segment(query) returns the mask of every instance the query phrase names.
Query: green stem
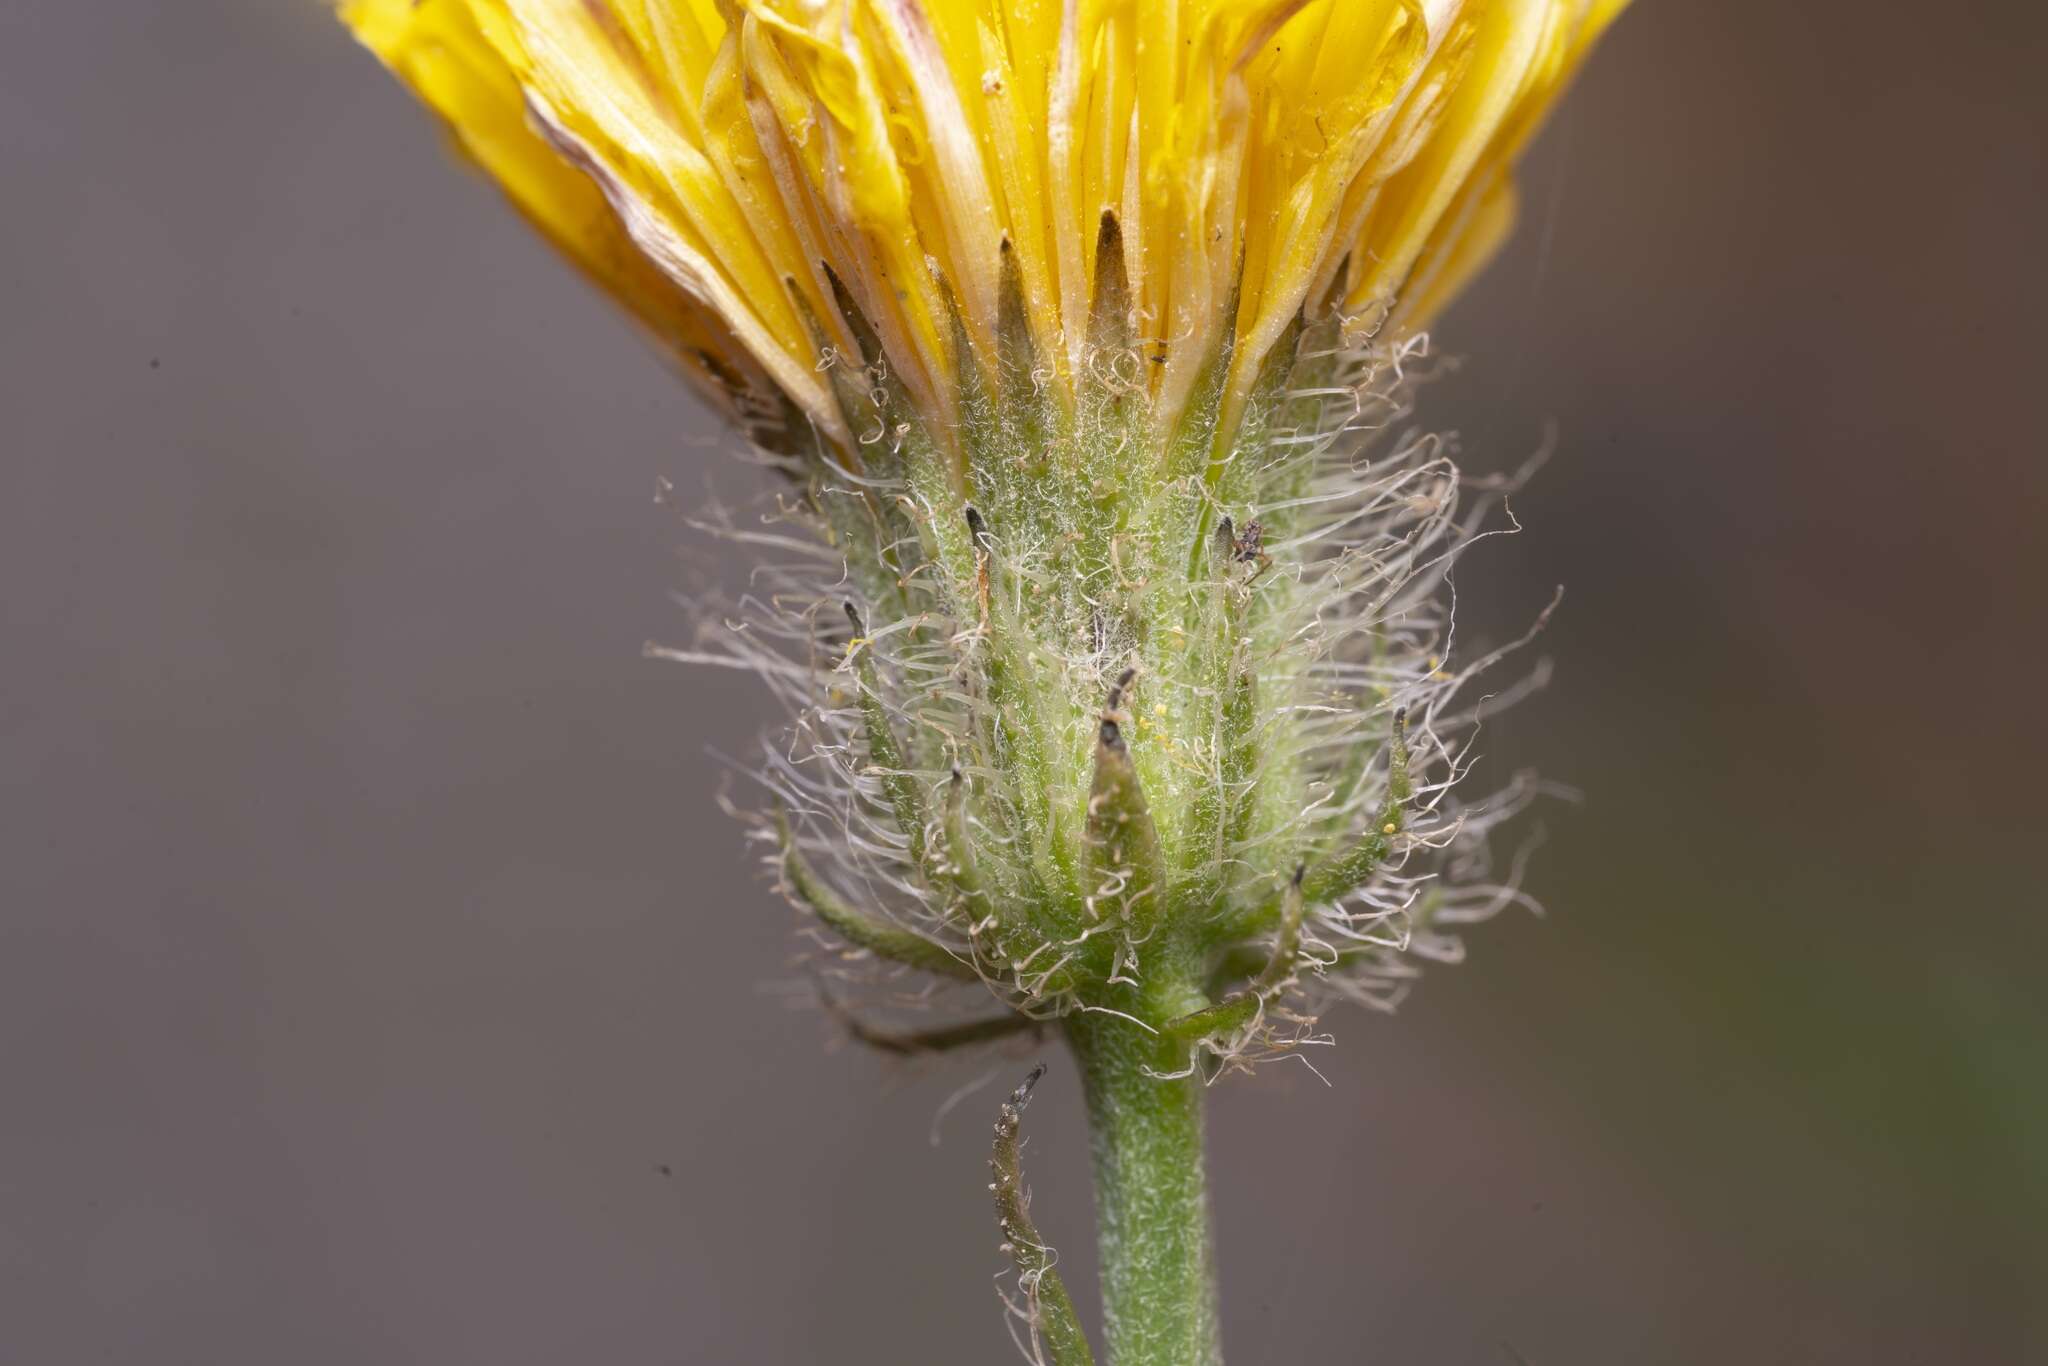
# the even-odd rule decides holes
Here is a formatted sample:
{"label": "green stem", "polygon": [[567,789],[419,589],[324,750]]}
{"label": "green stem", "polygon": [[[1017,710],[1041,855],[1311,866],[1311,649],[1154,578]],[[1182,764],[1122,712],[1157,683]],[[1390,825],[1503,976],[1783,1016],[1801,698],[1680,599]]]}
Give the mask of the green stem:
{"label": "green stem", "polygon": [[1187,1049],[1116,1016],[1082,1012],[1067,1018],[1066,1035],[1081,1071],[1090,1121],[1108,1358],[1112,1366],[1219,1366],[1221,1353],[1211,1229],[1203,1162],[1203,1087],[1199,1075],[1164,1081],[1146,1072],[1176,1072],[1187,1065]]}

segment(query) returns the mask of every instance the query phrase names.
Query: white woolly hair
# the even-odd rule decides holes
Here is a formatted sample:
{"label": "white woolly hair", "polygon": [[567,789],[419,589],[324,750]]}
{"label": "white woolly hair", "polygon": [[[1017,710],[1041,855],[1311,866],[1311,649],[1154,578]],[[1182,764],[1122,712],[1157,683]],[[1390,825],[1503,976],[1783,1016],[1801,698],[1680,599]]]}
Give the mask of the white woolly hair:
{"label": "white woolly hair", "polygon": [[[1213,406],[1167,437],[1149,429],[1144,377],[1157,344],[1103,335],[1088,350],[1091,396],[1076,413],[1058,411],[1023,361],[966,394],[964,427],[947,451],[908,412],[881,365],[823,353],[861,446],[853,453],[778,439],[757,454],[788,479],[750,521],[712,508],[695,525],[766,555],[741,595],[698,603],[697,643],[651,656],[751,670],[792,717],[764,746],[754,774],[774,811],[753,821],[785,886],[803,868],[796,899],[815,912],[819,895],[939,954],[1013,1010],[1040,1020],[1102,1005],[1098,984],[1142,985],[1157,937],[1192,925],[1220,997],[1268,967],[1251,1010],[1191,1047],[1188,1065],[1212,1075],[1323,1042],[1315,1018],[1334,997],[1390,1011],[1426,962],[1458,962],[1463,927],[1521,903],[1520,860],[1497,872],[1488,837],[1545,789],[1527,774],[1479,801],[1462,794],[1482,718],[1545,682],[1540,664],[1488,697],[1478,684],[1520,642],[1465,658],[1457,638],[1453,568],[1476,542],[1517,528],[1505,501],[1526,474],[1474,482],[1459,473],[1452,442],[1410,422],[1428,339],[1341,344],[1341,319],[1300,327],[1235,431],[1218,434]],[[1092,854],[1112,731],[1156,832],[1163,883],[1136,895],[1134,865]],[[893,1005],[928,1000],[944,982],[888,963],[887,942],[853,943],[824,916],[820,970],[884,984]],[[1291,882],[1308,890],[1289,962],[1270,964]]]}

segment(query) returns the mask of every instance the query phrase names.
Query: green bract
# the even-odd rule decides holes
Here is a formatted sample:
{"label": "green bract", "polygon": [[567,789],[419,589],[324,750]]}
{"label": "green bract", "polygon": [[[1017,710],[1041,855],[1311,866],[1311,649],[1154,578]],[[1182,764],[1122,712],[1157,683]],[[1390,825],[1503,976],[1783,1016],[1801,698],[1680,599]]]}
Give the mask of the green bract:
{"label": "green bract", "polygon": [[[1403,431],[1406,348],[1341,345],[1335,319],[1297,325],[1276,349],[1233,436],[1216,435],[1217,357],[1200,400],[1171,432],[1156,430],[1142,381],[1147,349],[1131,335],[1116,220],[1105,214],[1082,400],[1067,412],[1040,385],[1027,328],[1007,325],[996,382],[969,384],[955,440],[937,442],[872,350],[858,357],[822,351],[838,401],[863,439],[858,472],[820,441],[810,455],[775,457],[802,493],[784,515],[816,532],[816,554],[761,571],[767,590],[710,628],[712,640],[768,677],[798,715],[793,731],[768,749],[782,885],[850,951],[943,976],[979,979],[1001,1004],[1031,1020],[1110,1011],[1157,1033],[1164,1073],[1295,1050],[1329,991],[1388,1006],[1410,974],[1407,953],[1454,954],[1440,926],[1491,906],[1498,888],[1439,885],[1443,851],[1470,852],[1483,825],[1447,795],[1461,769],[1459,736],[1476,718],[1454,701],[1477,665],[1453,672],[1444,572],[1472,530],[1458,519],[1459,474],[1439,440]],[[867,336],[857,310],[840,298],[852,331]]]}

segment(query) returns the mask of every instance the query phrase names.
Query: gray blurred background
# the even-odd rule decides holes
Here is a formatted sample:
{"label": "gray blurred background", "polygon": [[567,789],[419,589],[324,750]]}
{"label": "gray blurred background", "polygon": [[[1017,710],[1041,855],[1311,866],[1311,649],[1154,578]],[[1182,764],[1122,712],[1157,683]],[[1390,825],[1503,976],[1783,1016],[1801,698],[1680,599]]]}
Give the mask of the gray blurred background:
{"label": "gray blurred background", "polygon": [[[1009,1360],[989,1280],[1000,1268],[981,1167],[989,1109],[1032,1051],[905,1067],[847,1048],[800,998],[797,927],[714,804],[718,762],[772,718],[743,679],[642,662],[642,639],[680,636],[683,527],[650,499],[657,475],[742,495],[756,484],[639,339],[444,152],[423,114],[311,5],[13,1],[0,10],[0,417],[0,747],[0,1361],[30,1363],[977,1363]],[[1393,1019],[1337,1013],[1326,1088],[1297,1068],[1216,1088],[1213,1156],[1232,1363],[1999,1363],[2048,1360],[2048,943],[2041,890],[2043,609],[2044,29],[2036,7],[1643,2],[1620,23],[1537,150],[1517,244],[1438,333],[1466,364],[1428,400],[1480,470],[1514,466],[1557,425],[1559,455],[1517,507],[1528,532],[1470,559],[1460,581],[1470,639],[1506,637],[1563,581],[1554,685],[1489,731],[1490,763],[1537,766],[1587,796],[1549,809],[1531,884],[1551,913],[1497,922]],[[1093,1307],[1085,1138],[1069,1067],[1055,1064],[1028,1121],[1039,1217]]]}

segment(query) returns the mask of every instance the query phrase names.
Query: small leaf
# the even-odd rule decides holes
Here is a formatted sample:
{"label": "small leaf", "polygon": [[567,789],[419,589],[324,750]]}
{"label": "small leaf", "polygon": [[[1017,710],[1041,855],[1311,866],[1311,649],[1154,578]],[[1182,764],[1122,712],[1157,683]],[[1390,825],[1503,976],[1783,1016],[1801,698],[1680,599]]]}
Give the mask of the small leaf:
{"label": "small leaf", "polygon": [[1029,1213],[1029,1197],[1024,1187],[1019,1140],[1021,1115],[1046,1067],[1040,1062],[999,1108],[990,1166],[997,1214],[1003,1237],[1002,1249],[1013,1261],[1024,1303],[1005,1302],[1024,1321],[1029,1343],[1020,1342],[1028,1360],[1050,1366],[1092,1366],[1093,1356],[1072,1302],[1055,1268],[1055,1251],[1045,1243]]}
{"label": "small leaf", "polygon": [[798,850],[786,818],[778,814],[783,880],[790,896],[851,945],[897,963],[963,980],[979,979],[972,966],[956,957],[941,945],[914,932],[853,910],[832,888],[819,878]]}

